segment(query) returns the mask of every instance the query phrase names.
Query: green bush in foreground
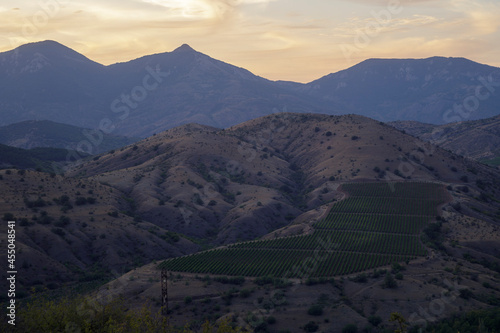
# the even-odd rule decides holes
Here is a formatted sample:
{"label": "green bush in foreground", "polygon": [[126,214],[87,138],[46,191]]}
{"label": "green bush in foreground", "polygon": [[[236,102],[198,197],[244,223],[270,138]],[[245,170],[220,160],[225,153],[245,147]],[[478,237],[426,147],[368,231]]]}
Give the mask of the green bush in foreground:
{"label": "green bush in foreground", "polygon": [[[153,313],[146,305],[136,311],[126,311],[123,300],[117,299],[104,305],[90,298],[80,297],[72,299],[63,299],[56,301],[40,298],[20,306],[16,319],[15,326],[9,325],[5,320],[0,323],[0,332],[29,332],[36,333],[51,332],[112,333],[154,333],[158,332],[177,333],[190,333],[194,332],[187,326],[183,328],[176,328],[168,323],[167,318],[158,313]],[[242,332],[239,328],[233,329],[226,321],[216,325],[206,322],[198,332],[208,333],[215,332],[225,333]]]}

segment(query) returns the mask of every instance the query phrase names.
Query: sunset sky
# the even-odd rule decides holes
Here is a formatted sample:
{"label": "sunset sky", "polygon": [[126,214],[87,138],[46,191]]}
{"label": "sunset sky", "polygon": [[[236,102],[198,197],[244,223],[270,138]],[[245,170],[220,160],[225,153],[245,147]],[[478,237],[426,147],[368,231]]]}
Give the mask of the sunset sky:
{"label": "sunset sky", "polygon": [[184,43],[214,58],[242,67],[268,79],[308,82],[327,74],[347,68],[368,58],[421,58],[435,56],[465,57],[478,62],[500,67],[500,1],[496,0],[255,0],[88,0],[82,1],[60,0],[26,0],[10,1],[0,0],[0,51],[6,51],[26,43],[50,39],[55,40],[103,64],[127,61],[148,54],[171,51]]}

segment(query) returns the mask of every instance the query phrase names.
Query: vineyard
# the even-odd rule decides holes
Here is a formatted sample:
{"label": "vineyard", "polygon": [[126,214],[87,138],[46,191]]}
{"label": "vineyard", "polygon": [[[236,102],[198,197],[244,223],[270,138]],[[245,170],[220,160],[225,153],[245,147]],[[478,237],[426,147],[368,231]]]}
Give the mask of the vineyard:
{"label": "vineyard", "polygon": [[440,184],[410,182],[412,183],[351,183],[342,185],[341,189],[348,194],[347,198],[334,204],[326,217],[314,224],[314,230],[312,234],[240,243],[217,249],[164,261],[159,267],[174,271],[215,274],[250,276],[303,277],[325,277],[353,273],[397,262],[410,260],[420,256],[425,256],[427,252],[420,240],[419,234],[425,225],[436,216],[438,205],[445,202],[446,192]]}

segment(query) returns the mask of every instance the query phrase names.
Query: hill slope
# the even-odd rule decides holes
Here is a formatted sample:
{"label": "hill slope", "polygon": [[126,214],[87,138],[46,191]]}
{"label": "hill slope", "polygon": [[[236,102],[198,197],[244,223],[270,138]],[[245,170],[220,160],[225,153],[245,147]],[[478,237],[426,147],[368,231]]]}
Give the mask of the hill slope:
{"label": "hill slope", "polygon": [[[68,154],[75,154],[76,152],[69,150],[57,148],[35,148],[28,150],[0,144],[0,168],[6,168],[13,167],[21,169],[35,169],[48,172],[55,172],[57,173],[60,168],[68,165],[68,159],[67,161]],[[82,153],[81,157],[86,157],[87,155]],[[54,162],[58,166],[54,169]]]}
{"label": "hill slope", "polygon": [[436,144],[457,154],[472,158],[478,160],[490,160],[500,157],[500,116],[496,116],[491,118],[474,121],[468,121],[438,126],[407,121],[395,122],[389,124],[423,140]]}
{"label": "hill slope", "polygon": [[[281,327],[289,329],[310,322],[308,308],[323,301],[327,318],[343,318],[338,322],[321,321],[322,328],[338,331],[349,322],[368,324],[368,315],[387,316],[396,309],[402,311],[407,318],[438,295],[454,292],[456,299],[439,316],[455,311],[498,304],[498,290],[490,288],[496,281],[495,272],[500,268],[498,231],[500,219],[500,174],[498,170],[456,155],[413,137],[385,124],[362,116],[350,115],[341,116],[283,113],[259,118],[224,130],[202,125],[188,124],[158,134],[115,151],[102,154],[69,169],[64,176],[51,176],[32,171],[11,172],[1,171],[0,211],[12,214],[2,218],[18,220],[18,244],[27,257],[19,256],[19,262],[25,271],[21,287],[48,285],[56,273],[61,277],[50,288],[56,288],[69,281],[88,281],[112,274],[117,277],[125,270],[156,259],[174,257],[195,252],[205,247],[226,246],[236,241],[263,238],[270,240],[285,236],[311,234],[315,224],[352,190],[343,191],[346,182],[373,182],[390,194],[395,182],[417,181],[438,183],[452,202],[438,208],[440,224],[427,232],[437,245],[429,249],[429,255],[405,265],[404,280],[397,280],[398,289],[384,288],[385,278],[377,271],[358,278],[338,280],[309,289],[309,284],[320,283],[314,280],[260,287],[249,281],[244,282],[251,295],[233,298],[236,318],[250,324],[248,313],[263,314],[269,297],[277,293],[286,292],[287,310],[273,312]],[[205,311],[213,311],[212,319],[219,319],[221,306],[228,307],[235,291],[213,282],[211,277],[169,275],[169,292],[175,305],[172,320],[180,326],[187,320],[199,320]],[[101,289],[99,299],[109,300],[114,295],[122,294],[128,307],[149,300],[156,306],[160,295],[159,274],[151,264],[129,272]],[[443,282],[458,278],[470,291],[461,298],[458,288],[443,287]],[[339,240],[343,250],[349,251],[357,243]],[[384,232],[369,231],[373,240]],[[413,236],[416,250],[421,247],[417,236]]]}
{"label": "hill slope", "polygon": [[[138,221],[123,213],[130,210],[130,203],[124,195],[115,189],[92,180],[78,180],[32,171],[6,169],[0,171],[0,185],[2,192],[0,199],[0,209],[2,221],[15,221],[17,258],[16,265],[21,273],[17,282],[19,295],[26,295],[31,287],[55,289],[74,282],[86,282],[117,277],[138,265],[148,263],[155,259],[190,253],[200,249],[197,245],[167,230],[146,222]],[[3,239],[7,239],[6,231],[0,231]],[[1,278],[5,278],[5,271]]]}
{"label": "hill slope", "polygon": [[40,121],[26,121],[5,126],[0,127],[0,143],[11,146],[20,148],[29,149],[37,147],[45,147],[78,150],[90,154],[98,154],[130,144],[138,140],[134,138],[112,135],[104,133],[97,134],[92,130],[45,120]]}
{"label": "hill slope", "polygon": [[256,238],[288,224],[319,214],[318,208],[343,195],[336,190],[339,183],[350,180],[374,179],[384,181],[411,179],[474,184],[478,179],[489,184],[496,181],[499,173],[480,164],[460,157],[407,135],[385,124],[360,116],[307,115],[284,113],[252,120],[225,130],[190,124],[166,131],[110,154],[106,154],[71,169],[68,174],[72,176],[99,180],[118,188],[136,201],[136,214],[146,220],[171,230],[219,244]]}

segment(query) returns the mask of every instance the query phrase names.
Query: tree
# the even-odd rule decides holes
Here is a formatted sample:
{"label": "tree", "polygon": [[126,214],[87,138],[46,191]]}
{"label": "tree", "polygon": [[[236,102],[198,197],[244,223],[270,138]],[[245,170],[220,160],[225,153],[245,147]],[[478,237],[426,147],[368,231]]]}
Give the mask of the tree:
{"label": "tree", "polygon": [[406,327],[407,329],[406,319],[400,314],[396,312],[392,312],[389,321],[392,322],[397,322],[397,323],[399,327],[396,331],[395,329],[395,333],[402,333],[407,332]]}

